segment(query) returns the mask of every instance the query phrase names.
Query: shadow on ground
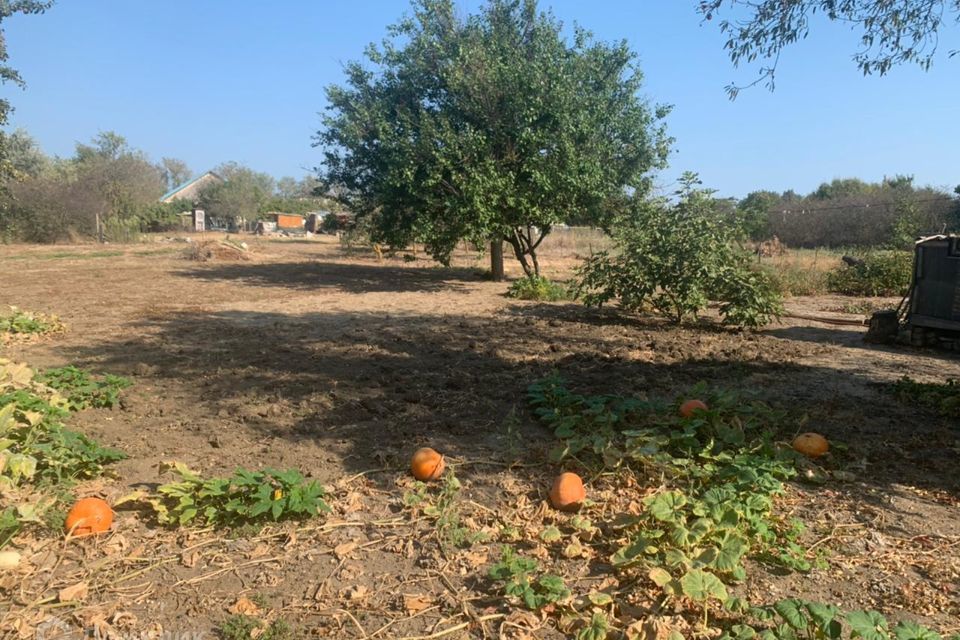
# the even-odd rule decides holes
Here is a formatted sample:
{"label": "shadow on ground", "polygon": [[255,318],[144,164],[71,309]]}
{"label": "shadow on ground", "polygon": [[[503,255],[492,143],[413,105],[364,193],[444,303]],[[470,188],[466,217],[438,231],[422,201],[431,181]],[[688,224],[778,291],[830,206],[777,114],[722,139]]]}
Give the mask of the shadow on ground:
{"label": "shadow on ground", "polygon": [[276,313],[226,312],[211,314],[180,313],[141,323],[134,338],[72,350],[67,357],[84,367],[136,376],[142,399],[122,437],[143,442],[146,455],[170,450],[224,467],[250,463],[251,447],[262,464],[299,466],[321,476],[341,468],[354,473],[385,467],[401,468],[413,447],[429,444],[464,459],[483,459],[516,445],[532,460],[552,447],[552,436],[531,419],[525,403],[525,388],[535,380],[557,370],[577,392],[677,397],[698,381],[757,395],[788,411],[799,429],[816,430],[850,447],[842,462],[862,464],[869,472],[860,477],[873,486],[902,484],[942,489],[960,496],[960,478],[955,474],[957,422],[906,406],[868,380],[850,372],[801,364],[802,360],[828,347],[807,341],[723,330],[708,332],[641,319],[590,321],[597,314],[560,305],[529,305],[524,312],[489,318],[422,314],[391,317],[341,313],[291,315]]}
{"label": "shadow on ground", "polygon": [[333,288],[352,293],[384,292],[453,291],[464,288],[465,283],[484,281],[481,273],[473,269],[435,266],[427,267],[405,267],[389,265],[344,263],[317,261],[299,261],[297,262],[235,263],[200,266],[178,272],[177,276],[213,281],[228,281],[246,285],[316,291],[325,288]]}

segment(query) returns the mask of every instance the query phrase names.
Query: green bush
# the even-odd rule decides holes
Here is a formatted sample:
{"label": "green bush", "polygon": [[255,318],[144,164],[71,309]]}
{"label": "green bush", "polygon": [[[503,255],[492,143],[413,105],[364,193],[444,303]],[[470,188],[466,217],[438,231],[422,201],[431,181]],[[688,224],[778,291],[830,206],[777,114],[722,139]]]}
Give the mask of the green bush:
{"label": "green bush", "polygon": [[828,273],[827,280],[828,287],[831,292],[845,295],[866,296],[895,296],[905,294],[910,285],[913,266],[913,253],[901,251],[876,251],[862,256],[859,263],[852,265],[844,265]]}
{"label": "green bush", "polygon": [[574,293],[565,285],[553,282],[542,276],[524,277],[513,282],[507,293],[508,297],[524,300],[551,301],[569,300],[574,298]]}
{"label": "green bush", "polygon": [[699,182],[694,174],[686,174],[678,203],[672,207],[660,202],[637,202],[631,215],[614,229],[616,251],[596,253],[581,267],[579,289],[586,305],[599,306],[615,298],[626,311],[649,307],[680,322],[689,317],[696,318],[711,300],[721,302],[720,312],[725,323],[756,328],[763,325],[781,313],[780,296],[768,274],[756,268],[750,254],[739,245],[742,229],[723,216],[709,191],[693,188]]}
{"label": "green bush", "polygon": [[89,408],[112,408],[118,404],[120,392],[124,389],[130,387],[132,383],[129,379],[119,376],[108,374],[102,376],[94,376],[88,372],[71,365],[62,368],[48,369],[36,377],[37,381],[59,392],[67,399],[68,407],[71,411],[77,411]]}

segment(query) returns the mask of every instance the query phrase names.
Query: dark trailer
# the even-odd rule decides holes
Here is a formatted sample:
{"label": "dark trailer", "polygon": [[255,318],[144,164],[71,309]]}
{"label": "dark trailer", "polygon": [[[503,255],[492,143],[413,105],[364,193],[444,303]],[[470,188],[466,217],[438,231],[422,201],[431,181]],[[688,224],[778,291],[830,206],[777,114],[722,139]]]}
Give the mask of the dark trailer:
{"label": "dark trailer", "polygon": [[897,310],[877,312],[872,319],[868,340],[885,341],[898,337],[902,341],[918,346],[927,345],[938,345],[960,350],[960,236],[940,234],[922,237],[916,241],[912,279],[908,292]]}

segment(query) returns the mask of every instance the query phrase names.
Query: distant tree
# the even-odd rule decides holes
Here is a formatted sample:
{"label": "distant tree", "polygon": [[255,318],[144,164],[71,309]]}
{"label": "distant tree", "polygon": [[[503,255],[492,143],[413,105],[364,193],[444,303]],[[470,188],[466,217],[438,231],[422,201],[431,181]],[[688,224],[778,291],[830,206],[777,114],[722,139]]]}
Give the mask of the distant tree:
{"label": "distant tree", "polygon": [[847,178],[845,179],[835,179],[828,183],[823,183],[810,195],[813,198],[824,200],[847,198],[866,195],[875,188],[864,181],[857,178]]}
{"label": "distant tree", "polygon": [[[47,10],[52,4],[52,0],[17,0],[13,2],[6,0],[0,3],[0,84],[12,83],[22,88],[26,85],[19,73],[7,64],[9,56],[2,24],[4,20],[16,14],[40,14]],[[14,176],[14,170],[8,158],[8,135],[0,128],[0,191],[4,189],[6,181]],[[7,126],[12,108],[10,102],[5,98],[0,98],[0,127]]]}
{"label": "distant tree", "polygon": [[238,216],[248,219],[255,219],[263,204],[269,200],[274,193],[275,185],[274,179],[267,174],[258,172],[235,162],[229,162],[216,167],[214,171],[225,179],[224,183],[211,185],[201,192],[199,198],[201,205],[210,215],[228,217]]}
{"label": "distant tree", "polygon": [[193,176],[193,172],[184,161],[176,158],[168,158],[164,157],[158,165],[166,191],[170,191],[187,182]]}
{"label": "distant tree", "polygon": [[643,195],[651,189],[649,171],[664,165],[669,142],[661,123],[669,109],[651,106],[640,96],[641,74],[626,43],[599,43],[583,30],[575,30],[570,43],[552,15],[538,12],[535,0],[489,0],[477,14],[460,20],[453,0],[416,0],[412,15],[389,29],[393,39],[367,49],[368,65],[355,62],[346,65],[347,85],[327,88],[329,107],[315,142],[324,149],[325,165],[321,173],[324,189],[338,188],[338,199],[361,217],[370,219],[374,239],[399,247],[420,239],[434,258],[446,264],[459,240],[508,242],[528,277],[540,273],[536,250],[554,225],[572,218],[603,222],[607,202],[627,192]]}
{"label": "distant tree", "polygon": [[17,129],[7,137],[7,146],[8,158],[11,166],[18,178],[29,177],[36,177],[45,171],[50,166],[50,160],[42,151],[33,137],[23,129]]}
{"label": "distant tree", "polygon": [[90,144],[77,143],[75,147],[75,159],[79,162],[87,162],[97,159],[114,160],[132,152],[125,137],[112,131],[101,131],[92,139]]}
{"label": "distant tree", "polygon": [[295,178],[289,176],[285,176],[276,181],[276,192],[279,197],[284,198],[294,198],[302,196],[301,183]]}
{"label": "distant tree", "polygon": [[737,203],[737,212],[740,223],[746,235],[753,240],[763,240],[769,238],[769,214],[781,201],[781,196],[774,192],[761,190],[752,192]]}
{"label": "distant tree", "polygon": [[[941,28],[960,21],[960,0],[698,0],[698,10],[707,21],[724,14],[731,16],[719,21],[721,32],[728,36],[725,46],[734,65],[764,61],[757,79],[747,86],[763,83],[773,90],[778,60],[784,48],[808,36],[813,21],[818,17],[847,25],[858,34],[860,49],[852,56],[856,64],[865,75],[875,74],[884,75],[897,64],[914,63],[926,70],[931,66],[938,47]],[[726,89],[733,99],[743,87],[729,85]]]}

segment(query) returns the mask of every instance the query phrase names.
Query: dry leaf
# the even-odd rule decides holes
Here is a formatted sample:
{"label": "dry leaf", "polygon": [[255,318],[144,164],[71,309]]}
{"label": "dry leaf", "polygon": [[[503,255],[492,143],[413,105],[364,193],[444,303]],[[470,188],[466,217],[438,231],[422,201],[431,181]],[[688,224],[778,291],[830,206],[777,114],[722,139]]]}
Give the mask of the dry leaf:
{"label": "dry leaf", "polygon": [[58,598],[60,602],[67,602],[83,600],[87,597],[89,588],[87,582],[81,582],[71,586],[60,590],[58,594]]}
{"label": "dry leaf", "polygon": [[259,543],[249,552],[248,557],[252,559],[263,557],[271,553],[271,547],[268,545],[263,543]]}
{"label": "dry leaf", "polygon": [[476,569],[488,563],[488,553],[481,551],[471,551],[464,554],[464,558],[469,566],[474,569]]}
{"label": "dry leaf", "polygon": [[233,614],[251,615],[254,616],[260,614],[260,608],[244,595],[237,600],[235,604],[228,608],[228,611]]}
{"label": "dry leaf", "polygon": [[417,613],[432,606],[432,601],[429,596],[421,595],[414,595],[404,594],[404,606],[408,613]]}
{"label": "dry leaf", "polygon": [[334,549],[334,553],[340,560],[347,556],[351,552],[357,548],[358,544],[355,542],[348,542],[337,545]]}
{"label": "dry leaf", "polygon": [[200,556],[199,551],[195,550],[191,550],[189,551],[185,551],[181,553],[180,560],[181,563],[184,567],[191,568],[195,567]]}

